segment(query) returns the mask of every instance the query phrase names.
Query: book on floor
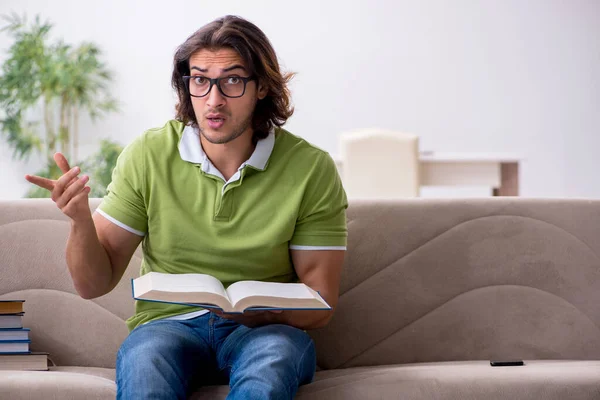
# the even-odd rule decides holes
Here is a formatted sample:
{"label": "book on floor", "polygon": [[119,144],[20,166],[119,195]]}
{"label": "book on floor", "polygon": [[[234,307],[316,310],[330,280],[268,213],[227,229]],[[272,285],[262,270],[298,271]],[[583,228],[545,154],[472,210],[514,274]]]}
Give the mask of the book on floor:
{"label": "book on floor", "polygon": [[0,328],[0,341],[9,340],[29,340],[29,335],[30,329],[26,328]]}
{"label": "book on floor", "polygon": [[0,315],[0,329],[3,328],[23,328],[23,324],[22,320],[24,313],[20,312],[22,313],[12,314],[4,314]]}
{"label": "book on floor", "polygon": [[0,343],[0,353],[27,353],[31,350],[29,348],[30,340],[2,340]]}
{"label": "book on floor", "polygon": [[48,371],[48,353],[40,352],[33,352],[25,354],[0,354],[0,370],[33,370]]}
{"label": "book on floor", "polygon": [[256,281],[241,281],[231,284],[226,290],[219,280],[210,275],[202,274],[170,274],[151,272],[131,280],[133,297],[137,300],[164,302],[198,306],[206,308],[217,308],[229,313],[241,313],[248,310],[281,309],[311,309],[330,310],[331,308],[318,292],[302,283],[280,283]]}
{"label": "book on floor", "polygon": [[25,300],[0,300],[0,314],[15,314],[23,312],[23,304]]}

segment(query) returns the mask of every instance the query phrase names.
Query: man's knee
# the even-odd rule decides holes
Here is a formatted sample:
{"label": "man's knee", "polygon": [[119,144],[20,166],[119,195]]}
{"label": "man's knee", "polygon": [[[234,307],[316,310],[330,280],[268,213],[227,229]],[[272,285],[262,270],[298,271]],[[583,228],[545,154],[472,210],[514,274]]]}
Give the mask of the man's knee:
{"label": "man's knee", "polygon": [[282,353],[283,354],[296,355],[312,348],[314,349],[314,344],[311,337],[304,331],[288,325],[280,324],[275,324],[271,325],[267,325],[259,328],[255,328],[255,333],[260,339],[257,340],[258,344],[268,349],[272,349]]}
{"label": "man's knee", "polygon": [[[316,352],[313,340],[305,331],[287,325],[275,324],[253,329],[251,344],[252,350],[248,353],[255,353],[257,356],[254,360],[256,367],[263,367],[267,368],[278,366],[277,368],[290,369],[295,371],[299,374],[298,378],[300,382],[312,380],[316,363]],[[261,366],[261,360],[265,364]]]}
{"label": "man's knee", "polygon": [[293,397],[297,390],[299,385],[310,383],[314,376],[316,363],[315,348],[311,337],[303,331],[287,325],[268,325],[263,327],[248,329],[235,351],[236,362],[232,369],[230,385],[233,393],[255,398]]}
{"label": "man's knee", "polygon": [[121,363],[135,362],[136,365],[152,365],[169,356],[176,356],[179,352],[179,347],[183,346],[185,341],[185,336],[174,326],[164,323],[151,323],[137,327],[131,332],[121,345],[117,357],[117,368]]}

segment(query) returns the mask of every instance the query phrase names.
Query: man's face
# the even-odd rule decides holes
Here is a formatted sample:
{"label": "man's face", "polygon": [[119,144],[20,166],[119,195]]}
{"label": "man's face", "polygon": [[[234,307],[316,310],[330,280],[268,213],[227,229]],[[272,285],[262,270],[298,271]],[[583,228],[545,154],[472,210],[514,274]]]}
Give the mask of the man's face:
{"label": "man's face", "polygon": [[[237,98],[224,97],[215,83],[207,95],[203,97],[191,97],[193,107],[201,134],[209,143],[222,144],[230,142],[243,135],[252,135],[252,118],[256,103],[260,99],[265,98],[266,90],[259,88],[257,80],[247,82],[244,96]],[[201,77],[209,78],[236,77],[247,78],[251,74],[243,60],[235,50],[228,48],[224,48],[216,50],[203,49],[193,54],[189,61],[191,80],[196,77],[196,82],[202,81]]]}

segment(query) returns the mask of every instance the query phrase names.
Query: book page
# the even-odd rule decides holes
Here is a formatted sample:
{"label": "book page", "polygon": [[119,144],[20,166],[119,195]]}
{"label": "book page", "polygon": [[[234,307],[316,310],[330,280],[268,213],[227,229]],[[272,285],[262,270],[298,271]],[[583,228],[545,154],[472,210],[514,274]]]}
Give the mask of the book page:
{"label": "book page", "polygon": [[229,286],[227,290],[231,302],[234,307],[241,300],[247,297],[268,297],[288,299],[313,299],[315,298],[307,286],[301,283],[281,283],[252,281],[240,281]]}
{"label": "book page", "polygon": [[[221,282],[212,276],[205,274],[168,274],[155,272],[151,272],[134,280],[134,297],[142,298],[147,293],[153,291],[171,293],[212,293],[223,297],[228,298],[227,294]],[[182,300],[189,296],[181,296]]]}
{"label": "book page", "polygon": [[11,314],[23,312],[23,304],[25,300],[0,300],[0,313],[5,314]]}

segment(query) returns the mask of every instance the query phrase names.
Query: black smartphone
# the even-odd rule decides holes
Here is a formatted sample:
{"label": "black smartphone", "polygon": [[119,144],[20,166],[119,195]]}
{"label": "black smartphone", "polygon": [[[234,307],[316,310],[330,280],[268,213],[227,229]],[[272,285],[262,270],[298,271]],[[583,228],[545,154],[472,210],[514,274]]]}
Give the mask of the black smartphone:
{"label": "black smartphone", "polygon": [[512,360],[510,361],[490,361],[490,365],[494,367],[499,366],[523,366],[524,364],[525,363],[521,360]]}

